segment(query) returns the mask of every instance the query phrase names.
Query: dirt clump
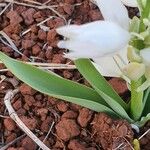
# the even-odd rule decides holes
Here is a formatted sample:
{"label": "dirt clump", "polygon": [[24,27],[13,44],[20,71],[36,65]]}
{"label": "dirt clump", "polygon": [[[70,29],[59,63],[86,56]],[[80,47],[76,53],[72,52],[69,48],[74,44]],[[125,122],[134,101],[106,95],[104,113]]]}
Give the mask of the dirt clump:
{"label": "dirt clump", "polygon": [[25,24],[27,25],[31,25],[34,21],[33,15],[35,14],[36,10],[32,8],[31,8],[27,9],[27,10],[22,12],[22,14],[21,14],[24,19]]}
{"label": "dirt clump", "polygon": [[9,131],[14,131],[16,129],[16,125],[14,121],[10,118],[6,118],[5,120],[4,118],[4,127]]}
{"label": "dirt clump", "polygon": [[108,150],[113,148],[114,149],[120,145],[122,142],[122,146],[125,147],[124,150],[132,150],[131,146],[128,143],[132,142],[133,138],[133,132],[131,128],[128,123],[124,120],[114,120],[109,117],[105,114],[104,113],[100,113],[100,114],[95,115],[94,119],[92,123],[93,124],[92,129],[92,134],[93,134],[96,141],[101,145],[103,149]]}
{"label": "dirt clump", "polygon": [[122,95],[128,91],[128,88],[126,82],[119,78],[113,78],[109,80],[109,84],[112,85],[112,86],[116,91],[118,94]]}
{"label": "dirt clump", "polygon": [[62,118],[75,119],[77,118],[78,114],[76,112],[69,110],[65,112],[62,116]]}
{"label": "dirt clump", "polygon": [[68,148],[71,150],[86,150],[86,147],[77,140],[71,140],[68,145]]}
{"label": "dirt clump", "polygon": [[41,29],[38,31],[38,38],[41,40],[46,40],[47,35],[45,31]]}
{"label": "dirt clump", "polygon": [[19,88],[20,92],[24,95],[33,95],[37,92],[36,91],[27,85],[23,83]]}
{"label": "dirt clump", "polygon": [[7,16],[10,20],[10,24],[11,24],[15,25],[20,23],[24,20],[22,18],[16,11],[12,10],[8,12],[7,15]]}
{"label": "dirt clump", "polygon": [[62,112],[66,112],[68,109],[69,105],[66,103],[62,101],[60,102],[58,102],[57,106],[58,110]]}
{"label": "dirt clump", "polygon": [[56,126],[56,130],[57,134],[59,137],[61,139],[65,141],[67,141],[72,138],[78,136],[80,133],[79,127],[75,121],[76,120],[68,119],[65,118],[61,120]]}
{"label": "dirt clump", "polygon": [[36,128],[37,124],[37,120],[34,118],[30,118],[25,116],[21,116],[20,118],[25,125],[31,130],[34,130]]}
{"label": "dirt clump", "polygon": [[92,118],[92,114],[93,114],[91,110],[90,112],[90,110],[86,108],[82,108],[79,112],[79,116],[78,116],[77,120],[81,127],[86,127],[88,123],[91,119]]}
{"label": "dirt clump", "polygon": [[29,137],[25,137],[21,142],[21,146],[26,150],[36,150],[37,146]]}

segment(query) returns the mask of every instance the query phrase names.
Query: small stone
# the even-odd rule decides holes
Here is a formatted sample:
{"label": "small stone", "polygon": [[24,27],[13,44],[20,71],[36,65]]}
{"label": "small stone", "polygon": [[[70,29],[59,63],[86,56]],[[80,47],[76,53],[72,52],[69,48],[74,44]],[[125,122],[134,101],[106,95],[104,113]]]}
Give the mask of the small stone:
{"label": "small stone", "polygon": [[56,104],[58,100],[56,98],[50,97],[48,95],[48,101],[50,104],[51,105],[55,105]]}
{"label": "small stone", "polygon": [[35,142],[32,141],[29,137],[25,137],[22,141],[21,143],[23,148],[26,150],[36,150],[37,146],[36,146]]}
{"label": "small stone", "polygon": [[41,116],[41,120],[44,121],[47,115],[48,111],[49,110],[45,108],[41,108],[37,110],[37,114]]}
{"label": "small stone", "polygon": [[117,93],[121,95],[128,91],[128,88],[126,82],[119,78],[113,78],[108,81],[110,85],[114,88]]}
{"label": "small stone", "polygon": [[11,133],[6,139],[6,143],[8,143],[16,139],[17,135],[16,133]]}
{"label": "small stone", "polygon": [[65,141],[67,141],[72,138],[78,136],[80,133],[79,127],[78,126],[75,121],[76,120],[69,119],[65,119],[65,118],[61,120],[56,126],[56,131],[59,138]]}
{"label": "small stone", "polygon": [[58,110],[62,112],[66,112],[68,109],[69,105],[66,103],[62,101],[60,101],[57,105]]}
{"label": "small stone", "polygon": [[7,34],[7,35],[11,37],[11,34],[20,34],[21,30],[21,26],[22,25],[18,24],[13,25],[15,24],[11,24],[7,26],[2,30]]}
{"label": "small stone", "polygon": [[65,25],[65,23],[63,19],[61,18],[58,18],[54,19],[55,24],[54,22],[54,28],[57,28]]}
{"label": "small stone", "polygon": [[47,36],[46,32],[44,30],[40,29],[38,32],[38,37],[39,39],[44,41],[45,39],[46,41]]}
{"label": "small stone", "polygon": [[39,45],[37,44],[33,46],[32,49],[32,53],[35,57],[36,56],[40,53],[41,49]]}
{"label": "small stone", "polygon": [[33,25],[29,28],[31,28],[31,32],[36,33],[34,34],[38,33],[38,29],[37,25]]}
{"label": "small stone", "polygon": [[24,95],[24,99],[27,105],[30,106],[31,106],[36,102],[33,96],[29,95]]}
{"label": "small stone", "polygon": [[19,110],[22,106],[22,104],[21,100],[17,100],[13,105],[13,107],[15,110]]}
{"label": "small stone", "polygon": [[75,119],[76,119],[78,114],[76,112],[69,110],[70,111],[66,111],[62,116],[62,118]]}
{"label": "small stone", "polygon": [[66,60],[63,56],[62,54],[54,54],[52,61],[54,63],[65,63],[65,59]]}
{"label": "small stone", "polygon": [[51,125],[53,120],[51,117],[48,117],[42,122],[41,127],[41,131],[47,133],[50,128]]}
{"label": "small stone", "polygon": [[54,42],[57,34],[55,30],[53,29],[49,31],[48,30],[47,39],[48,43],[50,44]]}
{"label": "small stone", "polygon": [[29,86],[23,83],[19,88],[20,92],[24,95],[33,95],[37,92]]}
{"label": "small stone", "polygon": [[4,118],[4,124],[5,128],[9,131],[14,131],[16,129],[16,125],[14,121],[10,118],[6,118],[5,120]]}
{"label": "small stone", "polygon": [[34,118],[29,118],[25,116],[21,116],[20,118],[25,125],[31,130],[34,130],[36,128],[37,124],[37,120]]}
{"label": "small stone", "polygon": [[7,15],[7,16],[10,20],[10,24],[15,24],[13,25],[21,23],[23,20],[22,18],[16,11],[12,10],[8,12]]}
{"label": "small stone", "polygon": [[65,0],[63,1],[67,4],[74,4],[75,2],[75,0]]}
{"label": "small stone", "polygon": [[69,143],[68,148],[72,150],[87,150],[87,148],[77,140],[73,139],[75,140],[71,140]]}
{"label": "small stone", "polygon": [[73,77],[73,73],[69,72],[71,71],[65,70],[64,69],[63,74],[64,78],[69,79],[72,77]]}
{"label": "small stone", "polygon": [[89,13],[89,15],[92,20],[92,21],[96,21],[102,19],[103,19],[103,18],[99,10],[91,10]]}
{"label": "small stone", "polygon": [[43,16],[41,11],[37,11],[33,16],[35,19],[40,18],[44,17]]}
{"label": "small stone", "polygon": [[27,49],[31,48],[35,43],[33,40],[22,40],[22,48],[26,50]]}
{"label": "small stone", "polygon": [[36,9],[30,8],[25,11],[21,13],[23,14],[22,15],[24,19],[25,24],[27,25],[31,25],[34,21],[33,15],[34,15],[36,11],[34,10]]}
{"label": "small stone", "polygon": [[86,127],[88,123],[91,119],[93,112],[92,114],[92,110],[91,112],[90,110],[86,108],[82,108],[79,112],[79,116],[78,116],[77,120],[81,127]]}
{"label": "small stone", "polygon": [[65,12],[69,15],[73,15],[72,14],[74,10],[74,7],[72,5],[66,4],[68,5],[64,5],[63,8]]}

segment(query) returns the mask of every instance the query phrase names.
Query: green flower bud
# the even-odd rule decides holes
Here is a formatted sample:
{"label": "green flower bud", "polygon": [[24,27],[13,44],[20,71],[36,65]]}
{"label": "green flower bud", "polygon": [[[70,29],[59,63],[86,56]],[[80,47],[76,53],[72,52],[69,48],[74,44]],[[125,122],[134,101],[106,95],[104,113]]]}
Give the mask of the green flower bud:
{"label": "green flower bud", "polygon": [[132,32],[139,33],[140,23],[140,19],[139,18],[135,16],[135,18],[134,16],[130,22],[130,26],[129,31]]}

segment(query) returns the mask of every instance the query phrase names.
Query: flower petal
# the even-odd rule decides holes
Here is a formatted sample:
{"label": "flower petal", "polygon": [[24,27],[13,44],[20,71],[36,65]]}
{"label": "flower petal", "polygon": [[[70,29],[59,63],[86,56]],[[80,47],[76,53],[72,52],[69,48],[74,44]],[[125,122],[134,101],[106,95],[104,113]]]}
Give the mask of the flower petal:
{"label": "flower petal", "polygon": [[150,48],[146,48],[140,51],[140,55],[142,56],[143,62],[144,62],[146,66],[150,66]]}
{"label": "flower petal", "polygon": [[121,50],[117,53],[116,54],[113,59],[113,56],[110,56],[98,58],[93,59],[94,61],[94,63],[93,63],[96,68],[103,76],[114,77],[118,77],[122,76],[122,71],[120,71],[124,68],[127,63],[128,65],[127,54],[127,49],[125,48],[122,50]]}
{"label": "flower petal", "polygon": [[67,26],[63,26],[56,29],[56,32],[59,34],[64,36],[65,37],[69,38],[73,37],[78,34],[79,34],[79,25],[65,25]]}
{"label": "flower petal", "polygon": [[95,3],[96,3],[100,10],[105,20],[110,21],[117,23],[122,27],[127,30],[128,30],[129,26],[129,21],[128,12],[127,10],[120,0],[108,0],[110,1],[104,0],[91,0]]}
{"label": "flower petal", "polygon": [[126,6],[133,7],[138,7],[137,0],[121,0]]}
{"label": "flower petal", "polygon": [[94,59],[95,63],[93,63],[96,68],[101,74],[101,75],[111,77],[120,77],[122,73],[121,72],[117,65],[116,64],[113,58],[114,57],[102,57],[98,59]]}
{"label": "flower petal", "polygon": [[[75,32],[70,30],[72,25],[63,27],[59,29],[59,33],[61,33],[65,36],[66,34],[68,38],[68,34],[69,36],[71,38],[65,41],[61,41],[58,43],[58,47],[68,49],[72,52],[69,54],[65,56],[68,56],[73,55],[74,54],[80,58],[91,58],[100,57],[105,55],[109,55],[115,52],[120,49],[121,49],[127,45],[130,37],[130,34],[125,30],[118,25],[112,22],[106,21],[96,21],[94,22],[78,26],[78,28],[76,34],[71,35],[70,33],[71,33]],[[66,29],[69,28],[69,30]],[[61,31],[62,29],[63,31],[63,32]]]}

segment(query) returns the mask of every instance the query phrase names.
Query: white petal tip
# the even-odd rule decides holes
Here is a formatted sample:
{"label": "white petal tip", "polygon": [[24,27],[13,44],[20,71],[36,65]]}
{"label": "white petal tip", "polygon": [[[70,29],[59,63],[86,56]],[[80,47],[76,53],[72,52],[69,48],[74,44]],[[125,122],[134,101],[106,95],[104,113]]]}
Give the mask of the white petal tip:
{"label": "white petal tip", "polygon": [[59,28],[57,28],[56,31],[58,34],[62,35],[63,31],[63,28],[61,27]]}
{"label": "white petal tip", "polygon": [[66,48],[66,46],[65,41],[59,41],[57,45],[59,48]]}

